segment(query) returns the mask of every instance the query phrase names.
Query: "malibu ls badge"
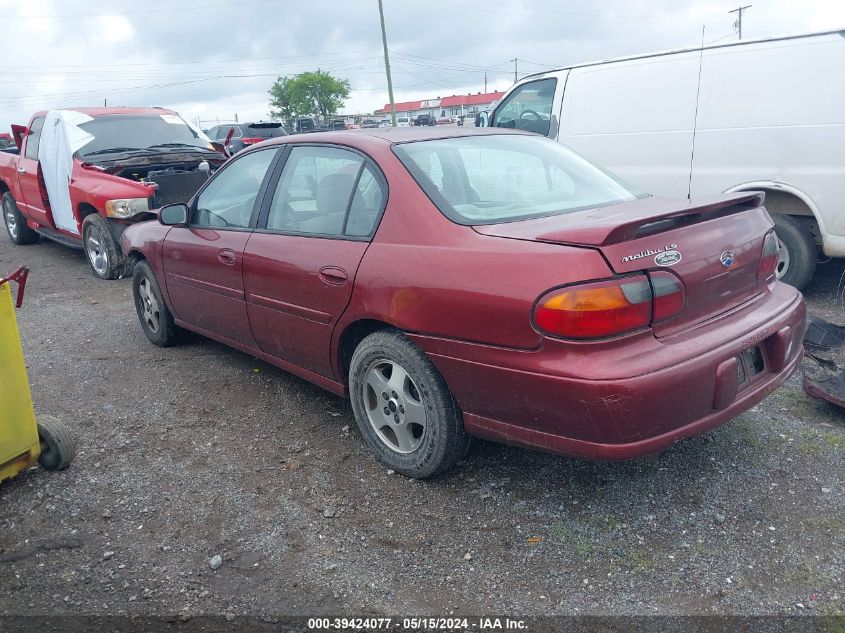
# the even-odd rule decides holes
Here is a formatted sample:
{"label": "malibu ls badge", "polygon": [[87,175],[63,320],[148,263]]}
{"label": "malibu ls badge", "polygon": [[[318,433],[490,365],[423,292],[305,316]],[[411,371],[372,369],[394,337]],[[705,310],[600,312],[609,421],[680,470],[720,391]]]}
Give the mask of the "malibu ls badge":
{"label": "malibu ls badge", "polygon": [[671,266],[681,261],[682,257],[681,253],[677,249],[679,245],[672,243],[653,249],[647,249],[634,254],[628,255],[622,258],[621,263],[633,261],[647,257],[654,256],[655,263],[659,266]]}

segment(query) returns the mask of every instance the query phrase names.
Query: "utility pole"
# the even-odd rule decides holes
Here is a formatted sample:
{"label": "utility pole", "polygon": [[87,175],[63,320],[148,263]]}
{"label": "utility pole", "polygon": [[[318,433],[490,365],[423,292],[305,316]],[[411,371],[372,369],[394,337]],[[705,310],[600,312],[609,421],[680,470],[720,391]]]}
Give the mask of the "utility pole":
{"label": "utility pole", "polygon": [[740,41],[742,38],[742,19],[743,11],[749,9],[754,5],[745,5],[737,8],[728,12],[729,14],[734,13],[738,13],[738,18],[736,24],[738,31],[738,37]]}
{"label": "utility pole", "polygon": [[486,95],[487,91],[488,82],[487,78],[487,74],[485,71],[484,76],[484,92]]}
{"label": "utility pole", "polygon": [[386,75],[387,79],[390,106],[391,110],[391,117],[392,127],[396,127],[397,123],[391,73],[390,68],[388,49],[386,35],[385,25],[382,0],[378,0],[382,36],[384,53]]}
{"label": "utility pole", "polygon": [[509,60],[514,62],[514,83],[518,82],[518,59],[516,58],[511,59],[513,60]]}

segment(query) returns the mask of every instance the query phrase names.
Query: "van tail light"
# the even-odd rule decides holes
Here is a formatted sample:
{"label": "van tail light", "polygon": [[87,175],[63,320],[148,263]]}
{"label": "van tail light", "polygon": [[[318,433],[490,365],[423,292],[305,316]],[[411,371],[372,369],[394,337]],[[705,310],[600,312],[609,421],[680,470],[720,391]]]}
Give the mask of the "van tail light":
{"label": "van tail light", "polygon": [[686,300],[684,288],[680,279],[671,273],[663,271],[649,273],[653,295],[653,321],[657,322],[666,320],[678,314],[684,309]]}
{"label": "van tail light", "polygon": [[254,137],[242,137],[241,140],[246,145],[258,143],[265,139]]}
{"label": "van tail light", "polygon": [[547,334],[572,339],[589,339],[610,337],[649,327],[652,315],[652,291],[648,278],[644,275],[634,276],[561,288],[551,291],[540,298],[534,310],[534,320],[537,327]]}
{"label": "van tail light", "polygon": [[779,249],[777,237],[773,229],[765,237],[763,245],[762,255],[758,267],[758,282],[774,283],[775,279],[775,275],[778,263],[778,253]]}

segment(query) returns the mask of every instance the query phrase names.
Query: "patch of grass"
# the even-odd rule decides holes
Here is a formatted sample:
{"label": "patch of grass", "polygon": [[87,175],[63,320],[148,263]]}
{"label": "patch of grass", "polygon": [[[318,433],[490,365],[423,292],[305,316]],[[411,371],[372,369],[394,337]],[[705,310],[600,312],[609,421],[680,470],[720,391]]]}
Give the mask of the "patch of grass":
{"label": "patch of grass", "polygon": [[553,536],[570,548],[573,554],[578,558],[585,560],[591,559],[595,551],[595,547],[591,539],[586,538],[570,529],[568,525],[563,522],[556,522],[551,526],[550,531]]}
{"label": "patch of grass", "polygon": [[648,572],[654,570],[656,563],[653,555],[649,552],[640,548],[633,548],[625,551],[619,561],[622,566],[632,571],[641,572]]}
{"label": "patch of grass", "polygon": [[778,390],[778,403],[792,415],[796,417],[805,417],[812,405],[812,403],[802,389],[798,389],[790,386],[786,386]]}
{"label": "patch of grass", "polygon": [[808,456],[816,456],[828,450],[837,450],[845,447],[845,436],[834,431],[825,431],[805,430],[800,433],[801,441],[798,447],[799,452],[803,455]]}
{"label": "patch of grass", "polygon": [[834,516],[812,516],[806,519],[806,525],[820,531],[831,532],[835,534],[840,534],[845,533],[845,519]]}

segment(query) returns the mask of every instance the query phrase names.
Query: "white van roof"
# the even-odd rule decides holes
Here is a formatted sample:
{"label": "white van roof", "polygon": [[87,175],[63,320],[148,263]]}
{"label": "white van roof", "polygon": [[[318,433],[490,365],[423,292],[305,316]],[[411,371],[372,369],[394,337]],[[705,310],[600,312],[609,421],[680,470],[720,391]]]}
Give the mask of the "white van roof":
{"label": "white van roof", "polygon": [[584,67],[655,57],[705,50],[747,45],[764,42],[772,42],[813,37],[837,34],[845,39],[845,28],[832,30],[806,33],[786,36],[779,36],[749,40],[745,40],[716,44],[667,50],[600,60],[569,65],[550,70],[530,74],[523,77],[516,83],[521,83],[527,79],[540,77],[565,70]]}

